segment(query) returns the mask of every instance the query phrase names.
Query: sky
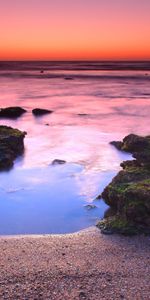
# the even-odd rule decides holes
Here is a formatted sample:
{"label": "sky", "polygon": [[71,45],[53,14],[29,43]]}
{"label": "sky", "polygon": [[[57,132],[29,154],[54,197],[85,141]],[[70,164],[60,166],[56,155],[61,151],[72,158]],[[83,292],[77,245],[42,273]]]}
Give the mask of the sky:
{"label": "sky", "polygon": [[150,0],[52,0],[0,0],[0,60],[84,60],[99,60],[136,59],[150,59]]}

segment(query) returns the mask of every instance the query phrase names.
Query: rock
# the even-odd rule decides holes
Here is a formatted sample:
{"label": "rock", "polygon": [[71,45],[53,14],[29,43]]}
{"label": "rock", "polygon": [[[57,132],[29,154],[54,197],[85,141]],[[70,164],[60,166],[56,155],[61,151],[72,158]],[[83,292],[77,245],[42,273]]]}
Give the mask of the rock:
{"label": "rock", "polygon": [[140,166],[140,163],[136,160],[129,160],[127,161],[123,161],[120,165],[123,169],[132,168],[134,168],[135,166],[135,168]]}
{"label": "rock", "polygon": [[26,110],[20,107],[9,107],[5,108],[1,108],[0,111],[0,118],[10,118],[14,119],[12,118],[17,118],[19,117],[26,112]]}
{"label": "rock", "polygon": [[109,143],[113,145],[117,148],[117,149],[132,153],[142,151],[142,152],[144,151],[144,147],[148,147],[148,146],[150,143],[150,137],[142,137],[134,134],[130,134],[124,138],[122,142],[120,141],[113,141]]}
{"label": "rock", "polygon": [[79,299],[87,299],[87,296],[85,292],[84,291],[80,291],[79,294]]}
{"label": "rock", "polygon": [[105,228],[107,229],[103,228],[101,229],[101,233],[102,233],[106,235],[111,235],[115,232],[111,229]]}
{"label": "rock", "polygon": [[83,206],[88,210],[91,210],[97,208],[97,206],[93,204],[87,204]]}
{"label": "rock", "polygon": [[144,151],[144,147],[147,147],[149,145],[150,141],[150,139],[146,138],[147,137],[143,137],[133,134],[131,134],[127,136],[123,139],[123,141],[121,149],[125,151],[133,153],[133,152]]}
{"label": "rock", "polygon": [[101,200],[102,199],[102,195],[101,194],[99,195],[94,199],[97,200]]}
{"label": "rock", "polygon": [[84,113],[80,113],[77,115],[83,117],[81,116],[85,117],[83,116],[88,116],[88,114]]}
{"label": "rock", "polygon": [[44,109],[36,108],[32,110],[32,114],[36,116],[41,116],[47,114],[49,114],[53,112],[52,110]]}
{"label": "rock", "polygon": [[130,151],[136,159],[131,161],[126,161],[120,164],[123,170],[118,173],[113,179],[111,183],[105,188],[102,194],[102,197],[106,203],[112,208],[114,212],[113,216],[105,216],[103,223],[103,225],[99,223],[98,227],[107,229],[111,229],[115,232],[122,233],[128,235],[144,232],[146,233],[150,233],[150,136],[145,137],[141,137],[136,135],[131,134],[124,138],[121,144],[121,150]]}
{"label": "rock", "polygon": [[121,150],[122,146],[122,142],[118,141],[113,141],[109,143],[114,146],[119,150]]}
{"label": "rock", "polygon": [[10,168],[13,166],[13,162],[15,158],[23,153],[24,147],[24,138],[26,134],[26,132],[22,132],[17,129],[14,129],[10,127],[6,126],[0,126],[0,170],[5,170]]}
{"label": "rock", "polygon": [[56,159],[52,161],[52,165],[65,164],[67,162],[65,160],[57,159]]}
{"label": "rock", "polygon": [[71,77],[66,77],[63,79],[68,80],[73,80],[73,78]]}

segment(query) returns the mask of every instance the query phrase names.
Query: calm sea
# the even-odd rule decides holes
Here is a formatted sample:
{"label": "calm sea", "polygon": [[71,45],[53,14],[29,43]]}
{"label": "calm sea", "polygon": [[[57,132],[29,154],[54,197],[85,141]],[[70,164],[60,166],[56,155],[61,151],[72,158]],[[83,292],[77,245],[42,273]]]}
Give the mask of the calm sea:
{"label": "calm sea", "polygon": [[[99,194],[120,168],[120,161],[132,158],[127,154],[119,152],[108,143],[113,140],[119,140],[129,133],[135,133],[143,135],[150,134],[150,125],[149,121],[150,111],[150,62],[0,62],[0,107],[13,106],[21,106],[28,110],[24,115],[16,120],[2,119],[0,123],[24,130],[28,133],[25,139],[25,154],[17,159],[11,172],[0,172],[0,234],[57,233],[69,233],[95,224],[99,218],[102,218],[107,208],[103,201],[94,201],[95,197]],[[54,111],[52,114],[37,118],[32,115],[32,109],[37,107],[50,109]],[[55,159],[61,159],[66,160],[66,164],[62,165],[52,166],[51,162]],[[85,204],[94,203],[97,207],[92,210],[86,210]]]}

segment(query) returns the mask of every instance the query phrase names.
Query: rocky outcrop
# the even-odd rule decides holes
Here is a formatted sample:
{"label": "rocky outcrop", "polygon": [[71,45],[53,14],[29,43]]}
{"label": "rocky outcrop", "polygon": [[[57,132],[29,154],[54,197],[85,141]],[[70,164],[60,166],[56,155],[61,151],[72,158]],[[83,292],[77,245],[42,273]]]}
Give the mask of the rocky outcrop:
{"label": "rocky outcrop", "polygon": [[123,142],[113,142],[112,144],[121,150],[129,152],[133,154],[134,160],[121,163],[122,170],[114,177],[112,181],[104,190],[101,196],[104,200],[113,210],[113,216],[108,216],[103,220],[98,223],[98,225],[104,233],[110,232],[119,232],[125,234],[132,234],[142,232],[146,232],[150,233],[150,136],[145,137],[141,137],[133,134],[131,134],[123,139]]}
{"label": "rocky outcrop", "polygon": [[26,134],[26,132],[23,132],[17,129],[14,129],[10,127],[6,126],[0,126],[0,170],[5,170],[10,168],[13,166],[13,162],[15,158],[23,153],[24,147],[24,138]]}
{"label": "rocky outcrop", "polygon": [[52,110],[44,109],[36,108],[32,110],[33,115],[37,116],[41,116],[47,114],[49,114],[53,112]]}
{"label": "rocky outcrop", "polygon": [[14,119],[19,117],[26,112],[26,110],[20,107],[8,107],[4,108],[1,108],[0,111],[0,118],[9,118]]}

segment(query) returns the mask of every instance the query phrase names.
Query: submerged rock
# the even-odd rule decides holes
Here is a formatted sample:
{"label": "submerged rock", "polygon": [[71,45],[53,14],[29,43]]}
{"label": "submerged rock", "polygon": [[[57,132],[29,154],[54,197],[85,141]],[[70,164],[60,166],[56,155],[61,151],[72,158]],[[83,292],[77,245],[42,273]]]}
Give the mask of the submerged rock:
{"label": "submerged rock", "polygon": [[84,113],[78,113],[78,117],[79,116],[83,117],[81,116],[85,117],[83,116],[88,116],[88,114]]}
{"label": "submerged rock", "polygon": [[1,108],[0,111],[0,117],[3,118],[10,118],[14,119],[12,118],[17,118],[19,117],[26,112],[26,110],[20,107],[7,107],[5,108]]}
{"label": "submerged rock", "polygon": [[73,77],[66,77],[63,79],[68,80],[73,80]]}
{"label": "submerged rock", "polygon": [[65,164],[67,162],[65,160],[57,159],[56,159],[52,161],[52,165]]}
{"label": "submerged rock", "polygon": [[87,204],[83,206],[88,210],[91,210],[97,208],[97,206],[93,204]]}
{"label": "submerged rock", "polygon": [[8,169],[13,166],[13,162],[15,158],[23,153],[24,147],[24,138],[26,134],[26,132],[23,132],[17,129],[14,129],[10,127],[6,126],[0,126],[0,170],[3,170]]}
{"label": "submerged rock", "polygon": [[107,216],[103,221],[99,222],[97,226],[102,229],[109,230],[115,232],[119,232],[125,234],[133,234],[137,233],[142,232],[150,233],[150,136],[145,137],[141,137],[136,135],[131,134],[124,138],[121,144],[121,150],[127,151],[132,153],[135,160],[131,161],[126,161],[121,164],[122,170],[114,177],[112,181],[104,190],[102,194],[102,198],[104,199],[105,203],[109,205],[115,212],[113,216]]}
{"label": "submerged rock", "polygon": [[33,115],[37,116],[41,116],[47,114],[49,114],[53,112],[52,110],[44,109],[36,108],[32,110]]}

